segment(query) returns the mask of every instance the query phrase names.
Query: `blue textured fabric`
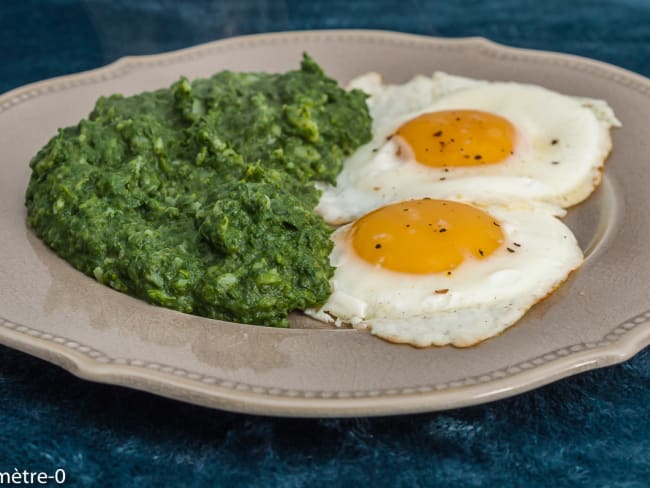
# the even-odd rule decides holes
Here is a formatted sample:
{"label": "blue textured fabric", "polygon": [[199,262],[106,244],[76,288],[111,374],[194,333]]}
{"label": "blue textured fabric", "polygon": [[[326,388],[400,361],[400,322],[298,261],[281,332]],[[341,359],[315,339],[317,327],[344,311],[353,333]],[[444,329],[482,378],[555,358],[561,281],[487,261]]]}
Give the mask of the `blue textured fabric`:
{"label": "blue textured fabric", "polygon": [[[233,414],[196,407],[122,388],[84,382],[52,365],[0,346],[0,471],[66,469],[68,486],[343,486],[368,479],[378,486],[589,486],[650,487],[650,351],[646,350],[624,364],[583,374],[517,397],[486,405],[439,413],[372,419],[320,420],[275,419]],[[270,31],[324,28],[379,28],[442,36],[480,35],[510,45],[574,53],[609,62],[650,76],[650,0],[573,1],[501,0],[452,2],[345,0],[275,1],[77,0],[0,1],[0,92],[43,78],[97,67],[124,55],[161,52],[233,35]]]}

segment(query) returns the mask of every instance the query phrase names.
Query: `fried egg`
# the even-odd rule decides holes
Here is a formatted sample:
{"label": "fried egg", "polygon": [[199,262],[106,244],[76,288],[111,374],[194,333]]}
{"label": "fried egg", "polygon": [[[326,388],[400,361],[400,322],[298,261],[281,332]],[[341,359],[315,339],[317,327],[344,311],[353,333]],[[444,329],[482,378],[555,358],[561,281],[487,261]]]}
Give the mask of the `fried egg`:
{"label": "fried egg", "polygon": [[306,310],[307,314],[319,320],[368,329],[375,335],[392,342],[410,344],[418,347],[452,345],[460,347],[471,346],[499,333],[516,322],[528,309],[555,289],[582,263],[583,255],[571,231],[546,208],[528,206],[521,201],[515,206],[478,206],[456,201],[425,198],[394,203],[374,210],[356,221],[338,228],[333,235],[334,247],[329,260],[336,270],[331,282],[333,294],[320,309]]}
{"label": "fried egg", "polygon": [[567,208],[585,199],[599,185],[603,164],[611,149],[610,128],[621,125],[605,101],[566,96],[538,86],[511,82],[488,82],[436,73],[430,78],[419,76],[402,85],[384,85],[378,74],[369,74],[352,81],[350,86],[370,93],[368,104],[373,120],[373,139],[348,158],[334,186],[322,185],[323,194],[316,210],[330,223],[338,225],[355,219],[377,207],[405,199],[430,197],[480,203],[504,204],[515,199],[535,200]]}

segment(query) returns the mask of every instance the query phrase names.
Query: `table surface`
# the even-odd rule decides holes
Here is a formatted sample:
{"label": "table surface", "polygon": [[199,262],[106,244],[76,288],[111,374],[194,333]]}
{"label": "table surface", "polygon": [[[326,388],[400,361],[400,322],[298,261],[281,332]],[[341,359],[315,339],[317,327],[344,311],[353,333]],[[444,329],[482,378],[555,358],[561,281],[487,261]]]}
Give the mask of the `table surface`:
{"label": "table surface", "polygon": [[[278,419],[235,414],[197,407],[123,388],[85,382],[48,363],[0,346],[0,472],[65,470],[69,486],[270,486],[341,485],[354,480],[372,480],[380,486],[648,486],[650,475],[650,350],[646,349],[624,364],[585,373],[516,397],[480,406],[438,413],[367,419]],[[650,77],[650,0],[562,1],[558,0],[424,1],[345,1],[199,0],[180,2],[173,0],[23,0],[0,3],[0,93],[39,79],[100,67],[122,56],[163,52],[235,35],[274,31],[330,28],[362,28],[385,29],[447,37],[481,36],[509,45],[577,54],[605,61]]]}

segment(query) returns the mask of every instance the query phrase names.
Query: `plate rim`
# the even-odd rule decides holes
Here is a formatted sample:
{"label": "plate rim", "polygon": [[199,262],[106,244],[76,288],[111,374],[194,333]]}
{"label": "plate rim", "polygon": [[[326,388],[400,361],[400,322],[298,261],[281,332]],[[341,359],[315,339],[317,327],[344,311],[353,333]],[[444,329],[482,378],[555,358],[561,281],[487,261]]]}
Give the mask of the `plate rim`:
{"label": "plate rim", "polygon": [[[650,309],[619,323],[598,342],[576,344],[508,367],[508,371],[490,371],[478,377],[464,379],[439,388],[435,385],[426,391],[421,388],[385,390],[356,395],[363,392],[329,392],[285,390],[265,387],[258,391],[255,386],[225,382],[190,371],[176,370],[169,373],[160,370],[162,365],[136,360],[119,363],[92,347],[8,320],[0,315],[0,343],[53,363],[86,380],[129,387],[204,406],[243,413],[295,417],[341,417],[415,413],[441,410],[479,404],[515,395],[581,372],[623,362],[650,344],[650,327],[642,327],[650,322]],[[378,42],[432,45],[451,49],[473,47],[486,54],[497,57],[536,58],[600,74],[650,97],[650,80],[636,73],[604,62],[570,54],[505,46],[482,37],[444,38],[382,30],[341,29],[279,32],[232,37],[160,54],[123,57],[103,67],[39,81],[15,88],[0,95],[0,113],[35,97],[92,83],[118,78],[142,67],[168,64],[205,56],[214,51],[234,48],[239,45],[292,42],[305,37],[351,39]]]}

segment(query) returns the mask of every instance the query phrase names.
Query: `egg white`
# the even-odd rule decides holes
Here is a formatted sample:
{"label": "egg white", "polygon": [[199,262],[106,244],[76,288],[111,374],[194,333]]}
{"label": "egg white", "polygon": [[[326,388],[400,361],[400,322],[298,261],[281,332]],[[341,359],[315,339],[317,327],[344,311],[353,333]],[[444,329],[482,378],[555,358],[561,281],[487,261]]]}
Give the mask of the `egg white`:
{"label": "egg white", "polygon": [[351,223],[340,228],[331,236],[335,244],[329,260],[336,270],[331,282],[333,291],[327,302],[319,309],[306,310],[307,314],[321,321],[352,325],[357,328],[367,328],[375,335],[392,342],[409,344],[419,347],[453,345],[459,347],[471,346],[499,333],[516,322],[533,305],[550,293],[566,279],[570,272],[580,266],[583,260],[582,252],[569,228],[545,209],[519,206],[515,208],[493,206],[483,209],[500,221],[506,243],[482,261],[469,258],[449,275],[445,273],[418,274],[400,273],[375,266],[361,259],[354,251],[348,236]]}
{"label": "egg white", "polygon": [[[509,82],[489,82],[436,73],[430,78],[419,76],[402,85],[384,85],[377,74],[369,74],[353,80],[349,86],[362,89],[369,93],[368,105],[373,121],[373,139],[347,159],[335,185],[320,185],[323,194],[316,210],[330,223],[336,225],[350,221],[380,206],[405,199],[426,197],[455,199],[468,202],[502,204],[517,199],[535,200],[566,208],[584,200],[599,185],[603,165],[612,147],[610,129],[621,125],[605,101],[565,96],[538,86]],[[397,143],[394,138],[387,140],[402,124],[423,113],[453,109],[475,109],[499,115],[509,120],[517,129],[519,135],[513,155],[501,163],[488,165],[440,168],[431,167],[397,156]]]}

